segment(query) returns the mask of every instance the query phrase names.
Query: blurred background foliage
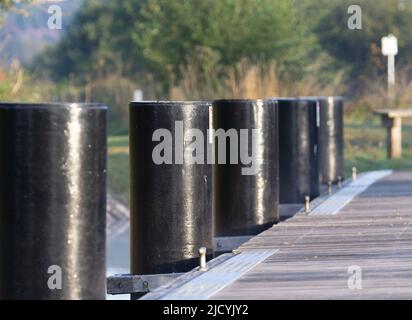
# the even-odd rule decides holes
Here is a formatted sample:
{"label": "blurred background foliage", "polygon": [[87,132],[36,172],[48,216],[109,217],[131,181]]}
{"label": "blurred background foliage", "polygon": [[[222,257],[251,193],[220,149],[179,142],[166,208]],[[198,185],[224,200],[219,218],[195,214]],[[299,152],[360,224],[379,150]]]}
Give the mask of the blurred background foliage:
{"label": "blurred background foliage", "polygon": [[[259,98],[294,95],[344,95],[347,100],[347,165],[358,163],[361,168],[372,168],[379,158],[384,158],[384,136],[378,121],[371,114],[372,109],[391,106],[410,107],[412,102],[412,0],[359,0],[355,3],[362,8],[362,30],[349,30],[348,25],[348,7],[354,3],[349,0],[90,0],[30,1],[0,0],[0,101],[93,101],[106,103],[109,107],[109,131],[112,136],[109,155],[119,163],[111,162],[110,166],[121,168],[122,176],[108,176],[113,190],[126,196],[127,153],[128,102],[132,99],[134,90],[142,89],[145,99],[174,99],[185,100],[239,97],[244,98]],[[397,58],[397,83],[395,99],[388,101],[386,93],[386,58],[381,55],[380,40],[391,32],[399,38],[399,54]],[[49,30],[46,25],[50,15],[47,10],[52,3],[61,6],[63,14],[63,30]],[[380,162],[388,167],[402,168],[409,164],[408,160],[397,163]],[[365,130],[369,130],[369,143],[364,144]],[[406,133],[409,137],[412,131],[405,126]],[[408,145],[406,156],[412,155]]]}
{"label": "blurred background foliage", "polygon": [[[23,84],[47,82],[46,92],[36,92],[37,96],[54,100],[81,100],[98,99],[109,104],[114,109],[114,121],[120,123],[127,118],[124,102],[115,92],[128,92],[126,102],[131,99],[133,90],[140,87],[148,99],[165,99],[177,97],[184,99],[211,99],[217,97],[262,97],[283,94],[332,93],[345,95],[356,106],[350,109],[370,110],[374,103],[364,96],[378,95],[381,102],[385,97],[386,60],[380,53],[380,38],[392,32],[399,38],[400,53],[397,59],[402,99],[396,104],[408,104],[406,92],[410,79],[410,67],[412,60],[412,0],[360,0],[363,20],[362,30],[351,30],[347,27],[349,0],[125,0],[121,1],[99,0],[76,0],[55,2],[63,9],[64,30],[47,30],[47,9],[54,1],[25,1],[0,0],[1,16],[5,18],[0,35],[1,50],[0,59],[3,77],[11,72],[11,82],[17,69],[24,69]],[[15,99],[8,86],[3,83],[2,98]],[[121,86],[118,91],[111,86]]]}

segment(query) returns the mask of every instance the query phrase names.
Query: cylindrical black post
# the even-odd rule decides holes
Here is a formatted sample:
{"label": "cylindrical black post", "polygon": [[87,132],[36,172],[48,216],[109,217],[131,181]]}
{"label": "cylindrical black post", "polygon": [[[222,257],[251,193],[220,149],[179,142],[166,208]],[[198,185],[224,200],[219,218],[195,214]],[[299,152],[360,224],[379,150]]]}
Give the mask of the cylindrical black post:
{"label": "cylindrical black post", "polygon": [[316,101],[309,99],[302,99],[287,98],[283,99],[278,99],[279,107],[279,150],[280,192],[280,204],[289,204],[304,203],[306,195],[313,199],[319,196],[319,180],[318,157],[318,137],[319,115]]}
{"label": "cylindrical black post", "polygon": [[106,120],[107,107],[95,104],[0,104],[0,299],[104,299],[106,278],[105,257],[106,197]]}
{"label": "cylindrical black post", "polygon": [[130,104],[130,159],[131,181],[131,268],[133,274],[150,274],[180,272],[187,272],[199,264],[199,247],[206,247],[209,257],[213,254],[212,206],[212,165],[207,162],[207,151],[211,149],[208,138],[210,102],[138,102]]}
{"label": "cylindrical black post", "polygon": [[277,128],[278,122],[276,101],[250,100],[218,100],[213,103],[213,122],[215,131],[216,157],[216,163],[214,173],[214,181],[215,229],[216,235],[222,237],[229,236],[254,235],[270,227],[279,220],[278,207],[278,135]]}
{"label": "cylindrical black post", "polygon": [[343,115],[344,111],[344,99],[341,97],[318,97],[320,110],[319,150],[320,180],[322,184],[335,183],[344,178],[344,119]]}

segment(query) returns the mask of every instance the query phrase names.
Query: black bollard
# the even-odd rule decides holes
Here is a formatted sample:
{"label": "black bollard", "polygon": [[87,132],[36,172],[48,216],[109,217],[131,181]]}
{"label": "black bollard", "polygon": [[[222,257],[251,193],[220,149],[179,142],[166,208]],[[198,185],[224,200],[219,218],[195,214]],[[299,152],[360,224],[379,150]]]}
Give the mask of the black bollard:
{"label": "black bollard", "polygon": [[[215,228],[216,236],[221,237],[249,235],[255,235],[270,227],[279,220],[278,207],[278,158],[277,105],[276,101],[250,100],[218,100],[213,103],[213,121],[215,130],[222,130],[215,132],[216,158],[216,163],[214,167],[214,192]],[[254,158],[252,167],[248,160],[245,154]],[[246,129],[247,141],[241,131]],[[254,132],[255,139],[252,139],[252,128]],[[228,134],[230,138],[225,139],[224,134]]]}
{"label": "black bollard", "polygon": [[278,99],[279,107],[279,143],[280,201],[281,204],[296,204],[304,203],[307,196],[309,196],[311,200],[319,196],[319,176],[318,153],[318,137],[319,115],[316,101],[311,99],[282,98]]}
{"label": "black bollard", "polygon": [[206,247],[209,259],[213,253],[212,206],[212,165],[207,163],[207,150],[210,150],[208,136],[210,102],[137,102],[130,104],[130,158],[131,180],[131,268],[133,274],[150,274],[186,272],[199,265],[199,248]]}
{"label": "black bollard", "polygon": [[105,299],[106,270],[105,261],[106,193],[106,121],[107,107],[95,104],[0,104],[0,299],[17,300],[34,299],[38,300]]}
{"label": "black bollard", "polygon": [[335,184],[344,178],[344,119],[343,115],[344,111],[344,99],[341,97],[318,97],[320,109],[320,121],[319,146],[320,183],[324,184],[333,183]]}

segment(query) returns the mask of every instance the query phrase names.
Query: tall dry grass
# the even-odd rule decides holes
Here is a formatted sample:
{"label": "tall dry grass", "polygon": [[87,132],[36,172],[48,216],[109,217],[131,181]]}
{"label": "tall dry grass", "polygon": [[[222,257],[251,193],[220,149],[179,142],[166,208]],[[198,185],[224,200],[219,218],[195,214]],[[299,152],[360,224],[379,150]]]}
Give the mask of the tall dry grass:
{"label": "tall dry grass", "polygon": [[75,79],[69,80],[69,82],[59,86],[58,90],[56,90],[57,95],[54,99],[60,101],[81,102],[95,102],[102,103],[108,106],[109,110],[109,130],[115,133],[124,133],[127,131],[129,114],[129,104],[133,97],[133,91],[140,87],[135,82],[118,74],[114,74],[105,77],[97,78],[99,79],[91,78],[87,79],[86,83],[81,85],[75,84]]}
{"label": "tall dry grass", "polygon": [[235,67],[225,71],[217,69],[211,69],[209,74],[198,73],[196,67],[190,64],[182,71],[183,77],[179,84],[172,88],[170,96],[171,100],[212,100],[218,98],[236,98],[255,99],[271,97],[297,96],[320,95],[335,95],[339,92],[343,92],[342,83],[342,73],[337,73],[333,81],[329,82],[325,85],[321,85],[318,76],[316,72],[306,73],[303,77],[298,80],[286,77],[280,77],[275,62],[262,65],[253,64],[247,61],[240,61]]}
{"label": "tall dry grass", "polygon": [[352,116],[361,118],[364,117],[371,118],[374,110],[379,109],[399,109],[412,108],[412,66],[405,66],[397,69],[397,78],[395,87],[391,95],[389,95],[386,76],[383,76],[371,79],[365,79],[362,81],[363,91],[359,96],[355,97],[349,101],[347,110]]}
{"label": "tall dry grass", "polygon": [[[219,65],[210,54],[205,53],[201,61],[190,61],[182,71],[182,76],[177,85],[173,86],[167,98],[171,100],[212,100],[220,98],[248,98],[253,99],[273,97],[324,95],[335,95],[344,93],[346,89],[343,77],[343,72],[339,72],[332,76],[332,80],[324,84],[319,79],[320,72],[316,66],[307,69],[303,76],[298,79],[289,78],[285,75],[280,76],[275,62],[257,65],[245,60],[238,63],[235,67],[229,68]],[[0,101],[42,102],[46,101],[69,102],[98,102],[106,104],[109,108],[109,126],[123,133],[127,132],[128,118],[128,104],[132,99],[134,90],[142,87],[136,82],[119,74],[114,74],[99,78],[90,78],[83,84],[78,84],[74,76],[63,83],[54,83],[46,79],[37,79],[25,71],[16,62],[10,70],[0,70]],[[362,87],[365,88],[360,95],[352,96],[346,91],[347,106],[346,111],[350,117],[361,121],[375,119],[372,110],[383,108],[412,108],[412,66],[398,68],[396,91],[393,98],[388,97],[385,77],[363,80]],[[148,86],[145,91],[145,98],[154,99],[158,98]],[[210,63],[203,63],[206,59]]]}
{"label": "tall dry grass", "polygon": [[76,79],[73,77],[62,83],[55,83],[47,79],[39,79],[28,73],[17,64],[8,70],[0,70],[0,101],[5,102],[90,102],[103,103],[109,107],[109,129],[119,132],[125,133],[127,131],[128,119],[128,107],[129,103],[133,98],[133,92],[140,87],[134,82],[120,75],[116,74],[96,79],[89,78],[85,84],[80,84],[76,83]]}

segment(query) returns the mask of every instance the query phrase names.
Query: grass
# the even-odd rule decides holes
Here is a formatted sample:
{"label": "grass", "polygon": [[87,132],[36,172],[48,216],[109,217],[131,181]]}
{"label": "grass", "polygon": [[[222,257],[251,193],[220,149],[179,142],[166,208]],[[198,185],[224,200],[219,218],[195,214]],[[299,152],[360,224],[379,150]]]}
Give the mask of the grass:
{"label": "grass", "polygon": [[[381,126],[378,118],[373,118],[358,120],[347,118],[345,128],[345,168],[346,176],[351,176],[352,167],[356,166],[359,172],[384,169],[403,170],[412,170],[412,125],[408,124],[403,126],[403,158],[392,160],[387,159],[386,154],[386,131]],[[108,179],[109,191],[125,204],[129,204],[129,154],[128,149],[129,141],[128,136],[111,136],[108,141],[109,145],[109,159],[108,164],[109,174]]]}
{"label": "grass", "polygon": [[355,166],[361,172],[384,169],[403,170],[412,169],[412,126],[409,124],[403,126],[403,157],[400,159],[387,159],[386,144],[386,130],[381,126],[378,118],[367,120],[364,122],[358,122],[350,119],[346,119],[345,132],[345,172],[347,176],[351,176],[351,168]]}
{"label": "grass", "polygon": [[128,136],[111,136],[108,140],[108,152],[109,156],[108,161],[108,188],[111,193],[119,200],[126,204],[130,203],[129,202],[129,141]]}

